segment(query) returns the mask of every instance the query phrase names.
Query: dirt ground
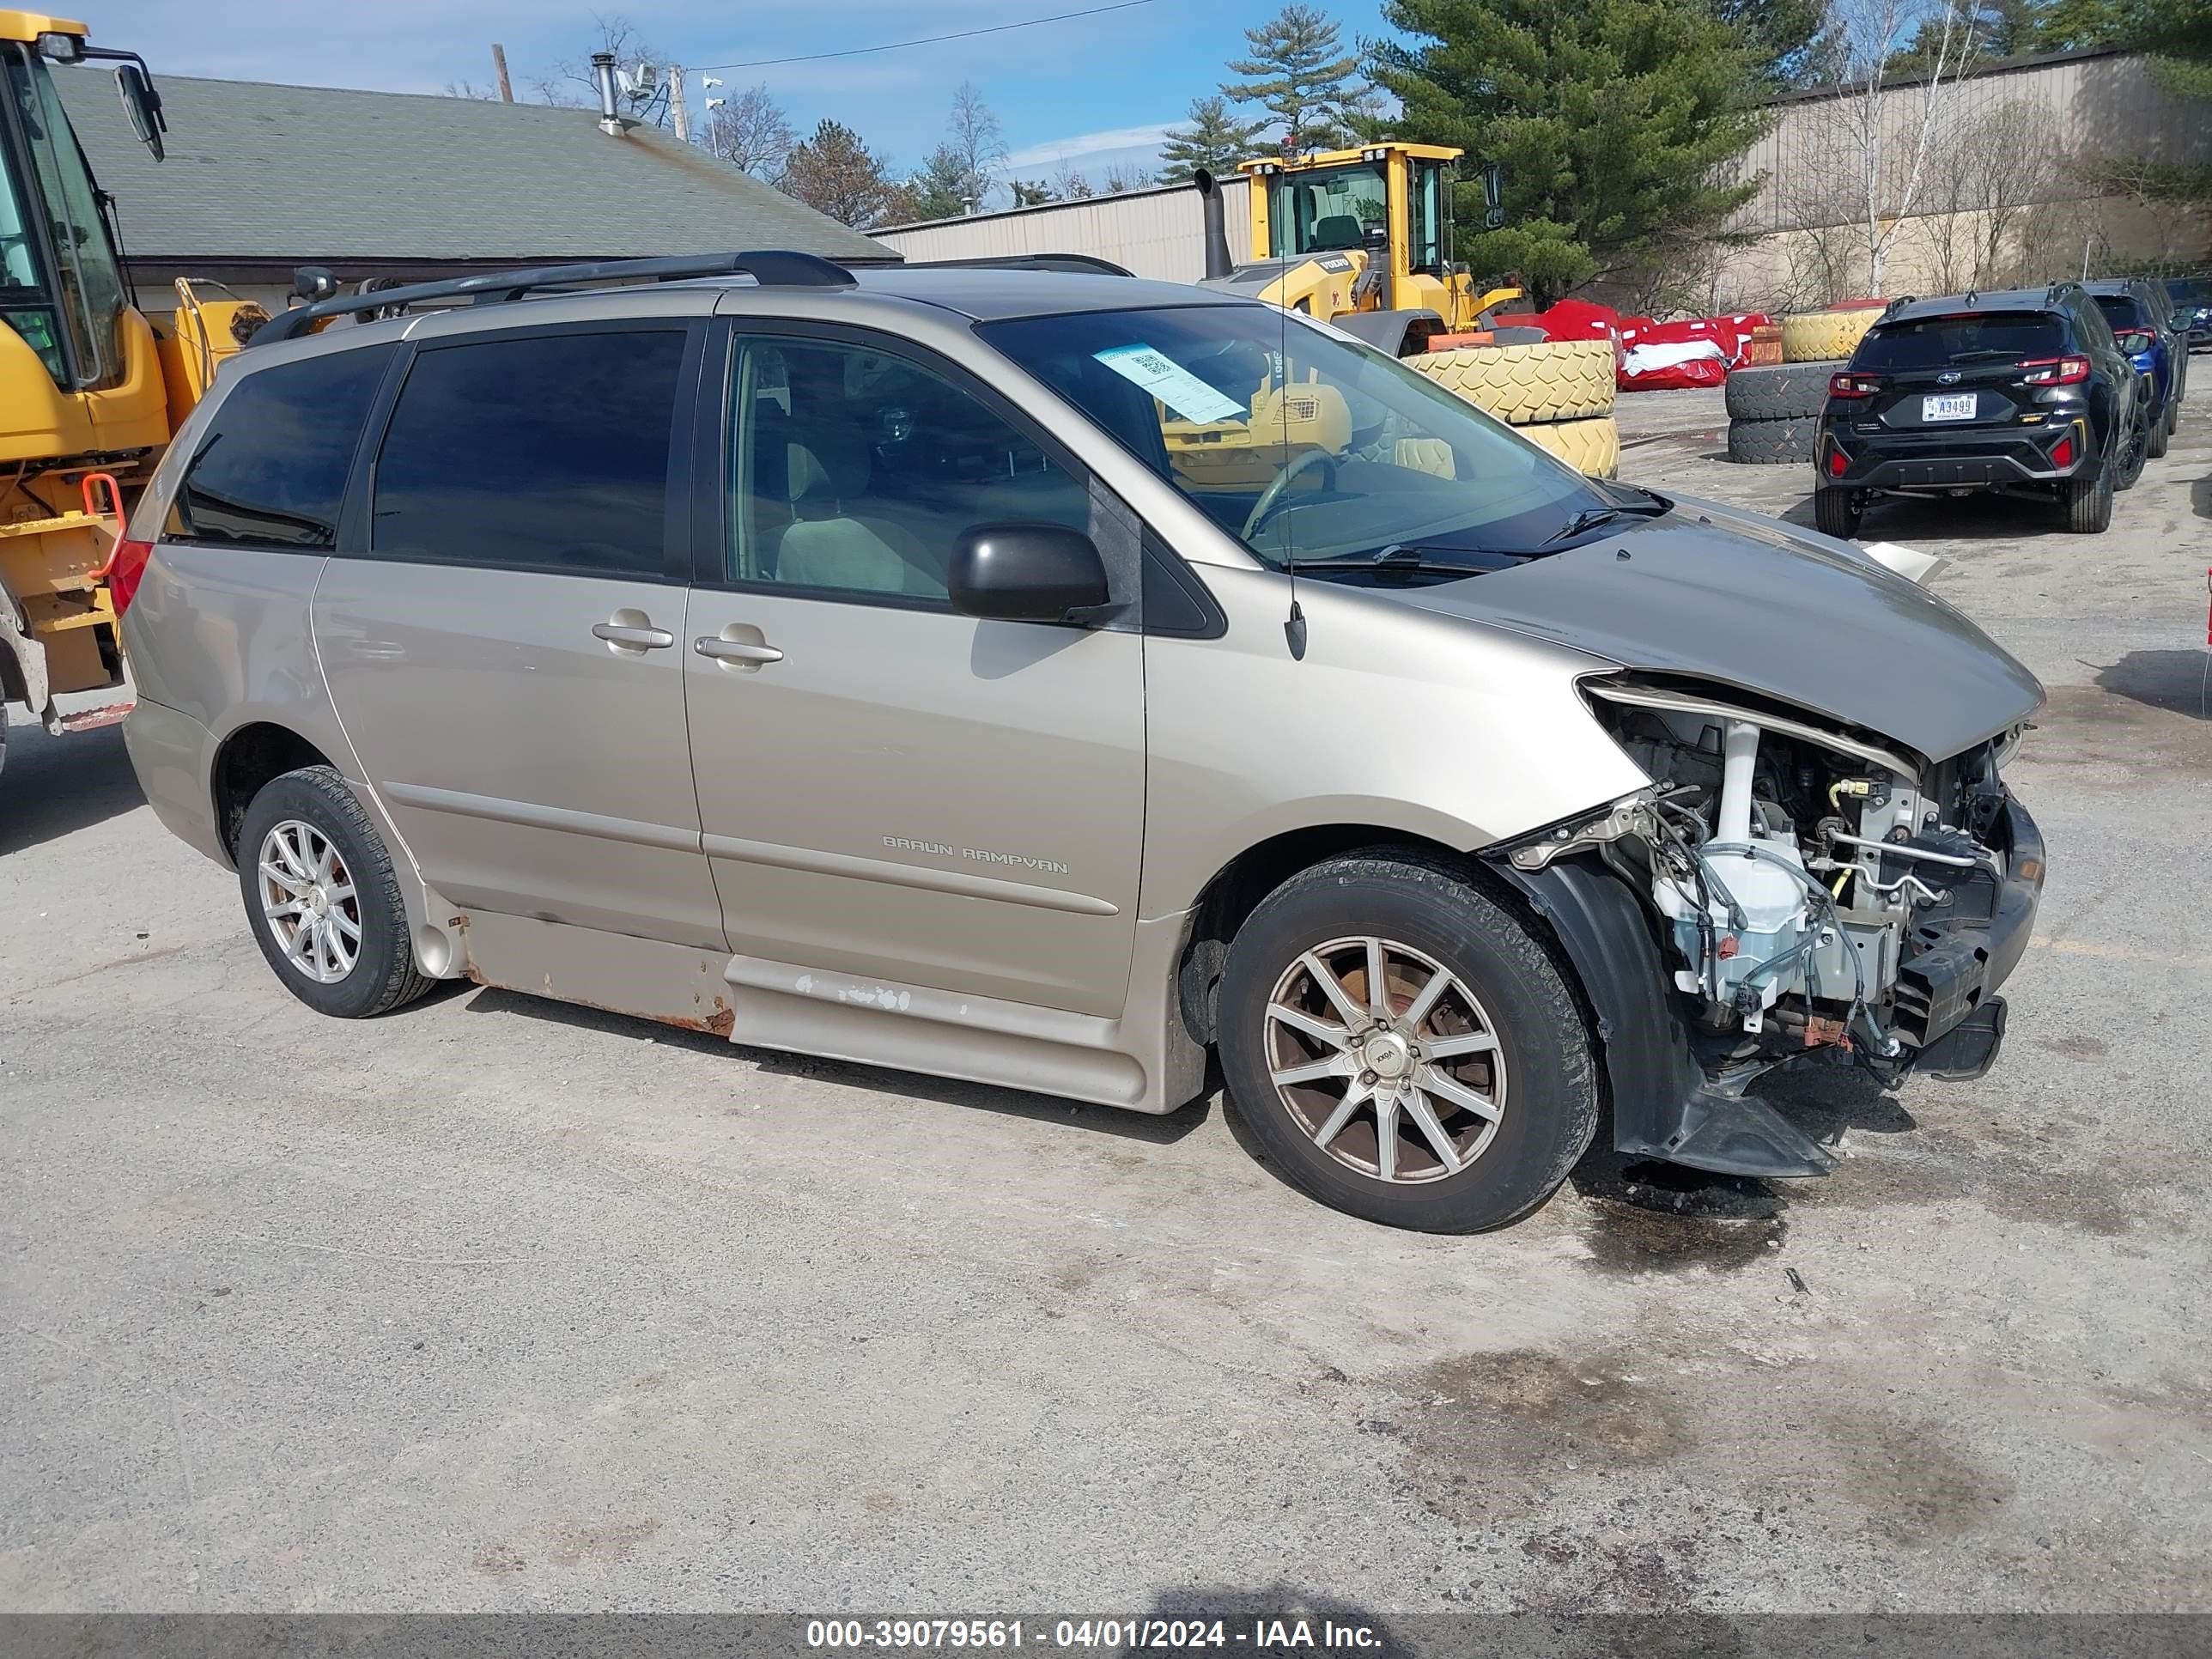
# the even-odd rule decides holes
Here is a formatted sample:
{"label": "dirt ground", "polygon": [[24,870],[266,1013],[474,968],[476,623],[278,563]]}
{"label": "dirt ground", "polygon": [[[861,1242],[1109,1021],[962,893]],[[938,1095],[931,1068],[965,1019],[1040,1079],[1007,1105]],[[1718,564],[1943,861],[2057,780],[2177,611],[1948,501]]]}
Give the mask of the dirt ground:
{"label": "dirt ground", "polygon": [[[1866,532],[1948,556],[1934,585],[2045,678],[2052,700],[2012,775],[2049,838],[2051,877],[2000,1066],[1983,1082],[1878,1091],[1851,1073],[1820,1073],[1770,1091],[1842,1156],[1832,1178],[1789,1186],[1713,1181],[1595,1156],[1525,1225],[1471,1240],[1389,1233],[1316,1207],[1251,1160],[1218,1099],[1163,1121],[760,1051],[467,987],[363,1025],[322,1022],[276,986],[243,927],[234,880],[166,836],[141,801],[114,730],[53,742],[17,726],[0,793],[0,1609],[660,1607],[958,1612],[1056,1605],[1131,1612],[1293,1592],[1381,1616],[1461,1609],[2212,1609],[2212,1355],[2204,1318],[2212,1211],[2204,1164],[2212,733],[2203,700],[2205,569],[2212,562],[2212,392],[2100,537],[2074,538],[2007,502],[1879,509]],[[1626,477],[1808,518],[1810,470],[1726,464],[1717,393],[1624,398]]]}

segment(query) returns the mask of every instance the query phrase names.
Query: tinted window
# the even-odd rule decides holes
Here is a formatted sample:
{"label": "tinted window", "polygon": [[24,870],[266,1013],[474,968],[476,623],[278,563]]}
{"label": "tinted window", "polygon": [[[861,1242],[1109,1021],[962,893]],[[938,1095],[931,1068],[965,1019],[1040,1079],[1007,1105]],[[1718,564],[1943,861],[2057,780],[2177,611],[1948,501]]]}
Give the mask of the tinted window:
{"label": "tinted window", "polygon": [[347,477],[369,404],[398,348],[384,345],[334,353],[259,369],[237,380],[198,441],[198,451],[172,501],[165,534],[195,540],[318,549],[333,547]]}
{"label": "tinted window", "polygon": [[726,577],[839,592],[945,600],[946,564],[957,537],[975,524],[1043,521],[1087,531],[1090,508],[1087,484],[967,390],[919,363],[858,344],[786,337],[744,341],[736,380],[739,401],[730,475],[735,498]]}
{"label": "tinted window", "polygon": [[373,549],[380,558],[645,576],[665,572],[665,520],[678,374],[688,337],[682,329],[536,335],[422,350],[413,362],[384,439],[375,474]]}
{"label": "tinted window", "polygon": [[2151,321],[2145,306],[2133,295],[2094,295],[2095,303],[2115,331],[2129,328],[2148,326]]}
{"label": "tinted window", "polygon": [[1898,370],[2013,362],[2060,356],[2067,350],[2065,331],[2057,319],[2040,313],[1994,313],[1927,319],[1885,325],[1868,334],[1853,356],[1854,368]]}

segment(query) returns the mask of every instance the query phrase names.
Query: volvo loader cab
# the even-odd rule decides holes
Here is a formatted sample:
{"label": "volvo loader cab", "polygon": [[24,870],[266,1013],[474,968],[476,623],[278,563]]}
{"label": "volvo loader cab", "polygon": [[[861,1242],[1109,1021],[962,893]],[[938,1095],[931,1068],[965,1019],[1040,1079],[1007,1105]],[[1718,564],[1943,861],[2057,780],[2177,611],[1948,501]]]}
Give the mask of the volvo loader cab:
{"label": "volvo loader cab", "polygon": [[[1208,210],[1208,283],[1285,307],[1332,324],[1395,356],[1408,356],[1432,349],[1441,337],[1483,328],[1492,308],[1521,295],[1519,288],[1504,287],[1480,292],[1451,256],[1451,194],[1462,149],[1442,146],[1385,141],[1353,149],[1249,161],[1239,165],[1249,181],[1247,247],[1249,263],[1237,265],[1227,251],[1218,191],[1210,177],[1200,177]],[[1485,175],[1495,202],[1498,179],[1494,169]]]}

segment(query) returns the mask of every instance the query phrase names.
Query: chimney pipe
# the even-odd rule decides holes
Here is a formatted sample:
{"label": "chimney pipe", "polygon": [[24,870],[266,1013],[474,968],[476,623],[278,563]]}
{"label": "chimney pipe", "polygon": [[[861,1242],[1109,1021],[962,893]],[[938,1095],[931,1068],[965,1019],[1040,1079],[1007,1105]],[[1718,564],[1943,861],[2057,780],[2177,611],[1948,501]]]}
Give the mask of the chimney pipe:
{"label": "chimney pipe", "polygon": [[1205,276],[1208,281],[1225,277],[1233,273],[1234,264],[1226,237],[1224,209],[1219,184],[1209,171],[1202,167],[1194,173],[1194,182],[1200,195],[1204,221]]}
{"label": "chimney pipe", "polygon": [[601,129],[610,134],[620,136],[625,130],[618,112],[614,70],[615,58],[612,53],[600,51],[591,56],[592,77],[599,97]]}

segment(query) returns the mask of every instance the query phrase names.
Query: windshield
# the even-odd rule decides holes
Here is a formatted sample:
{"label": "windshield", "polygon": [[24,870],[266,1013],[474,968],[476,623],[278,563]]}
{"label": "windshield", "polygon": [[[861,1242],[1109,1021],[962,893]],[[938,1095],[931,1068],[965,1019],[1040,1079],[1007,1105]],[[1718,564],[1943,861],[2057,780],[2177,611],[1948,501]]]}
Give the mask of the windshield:
{"label": "windshield", "polygon": [[1346,166],[1278,175],[1272,189],[1269,205],[1271,252],[1275,258],[1321,252],[1358,250],[1367,228],[1385,226],[1387,193],[1382,167],[1379,164]]}
{"label": "windshield", "polygon": [[1932,318],[1877,327],[1863,340],[1850,363],[1854,368],[1895,371],[1944,367],[1960,363],[2015,362],[2059,356],[2067,349],[2063,331],[2056,319],[2045,313],[1991,313]]}
{"label": "windshield", "polygon": [[[122,276],[100,212],[95,186],[44,62],[15,43],[0,43],[0,82],[5,82],[4,106],[0,106],[0,167],[8,175],[0,210],[0,262],[5,264],[9,286],[0,289],[0,314],[37,349],[58,384],[74,389],[112,386],[121,376],[118,322],[127,301]],[[40,275],[49,258],[54,266],[51,285]],[[38,234],[41,216],[50,235]]]}
{"label": "windshield", "polygon": [[1249,304],[1091,313],[982,324],[979,335],[1060,392],[1262,560],[1273,565],[1370,556],[1394,546],[1442,555],[1553,551],[1577,515],[1617,507],[1617,499],[1425,376],[1339,333],[1272,307]]}

